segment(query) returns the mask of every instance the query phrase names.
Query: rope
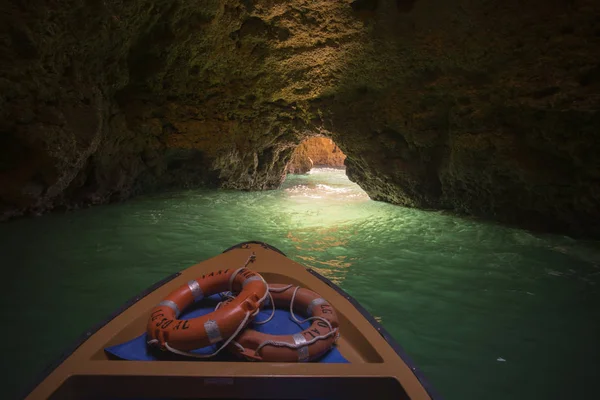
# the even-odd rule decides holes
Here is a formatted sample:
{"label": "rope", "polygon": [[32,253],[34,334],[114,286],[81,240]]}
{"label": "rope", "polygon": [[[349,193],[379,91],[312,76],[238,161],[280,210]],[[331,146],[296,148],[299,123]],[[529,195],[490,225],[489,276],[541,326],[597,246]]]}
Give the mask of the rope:
{"label": "rope", "polygon": [[[244,318],[236,330],[216,351],[211,354],[206,355],[193,353],[176,349],[172,347],[166,341],[164,344],[165,348],[173,353],[180,355],[196,358],[209,358],[215,356],[231,342],[243,351],[245,350],[239,343],[233,340],[233,339],[237,337],[241,331],[247,324],[251,318],[255,317],[260,312],[260,307],[258,307],[254,313],[247,312]],[[230,278],[230,292],[220,293],[221,298],[225,297],[228,299],[236,298],[233,295],[233,284],[238,273],[245,268],[252,262],[256,261],[256,256],[254,251],[248,258],[243,266],[234,271],[234,272]],[[257,324],[263,324],[269,322],[273,317],[275,313],[275,307],[273,299],[270,293],[270,289],[267,282],[261,277],[262,282],[265,284],[267,290],[259,301],[259,305],[263,303],[267,296],[270,296],[273,309],[271,316],[266,320],[261,322],[257,322]],[[147,342],[148,345],[153,345],[159,343],[159,339],[153,339]],[[215,306],[215,311],[219,309],[225,301],[221,301]],[[290,285],[283,290],[289,289],[293,285]]]}
{"label": "rope", "polygon": [[290,304],[290,313],[292,318],[296,323],[300,325],[305,322],[313,320],[320,320],[325,322],[328,326],[330,331],[334,330],[329,321],[326,319],[322,317],[314,316],[316,317],[310,317],[301,321],[298,320],[295,315],[293,311],[293,306],[294,302],[297,292],[300,288],[300,286],[297,286],[294,291]]}
{"label": "rope", "polygon": [[279,293],[283,292],[287,290],[293,286],[294,285],[290,284],[282,288],[275,288],[269,287],[269,291],[277,293]]}
{"label": "rope", "polygon": [[[305,322],[313,320],[320,320],[325,322],[329,328],[329,332],[324,335],[320,335],[302,344],[293,344],[286,342],[268,340],[261,343],[255,350],[255,356],[259,356],[260,350],[264,347],[270,345],[278,347],[287,347],[293,349],[297,349],[301,347],[308,346],[320,340],[324,340],[336,334],[335,342],[339,337],[339,332],[338,327],[334,329],[329,321],[325,318],[316,316],[314,317],[310,317],[301,321],[296,317],[293,311],[293,307],[297,292],[300,288],[300,286],[296,286],[290,302],[290,313],[293,320],[300,325]],[[292,287],[294,285],[289,285],[285,287],[277,289],[269,288],[269,291],[278,292],[282,292]],[[237,342],[234,342],[237,348],[244,352],[245,348]],[[271,299],[273,306],[273,312],[269,320],[272,318],[275,308],[273,300],[271,295]],[[265,323],[268,321],[260,322]]]}
{"label": "rope", "polygon": [[245,351],[245,349],[241,344],[236,341],[234,341],[230,342],[243,352]]}
{"label": "rope", "polygon": [[235,296],[228,294],[233,292],[224,292],[219,294],[221,298],[226,298],[227,300],[220,301],[216,306],[215,309],[215,311],[219,309],[222,305],[224,303],[228,300],[235,299]]}
{"label": "rope", "polygon": [[236,297],[232,295],[234,294],[233,293],[229,291],[225,292],[219,293],[219,295],[222,299],[225,298],[229,299],[234,298]]}
{"label": "rope", "polygon": [[254,252],[248,257],[248,258],[245,263],[243,267],[241,268],[243,268],[247,267],[249,263],[254,262],[256,260],[256,256]]}
{"label": "rope", "polygon": [[272,345],[278,347],[287,347],[293,349],[297,349],[301,347],[308,346],[318,341],[319,340],[323,340],[328,338],[337,333],[337,328],[333,331],[331,331],[324,335],[318,336],[306,342],[299,345],[295,344],[289,344],[291,343],[269,340],[265,341],[259,345],[255,351],[255,355],[259,356],[259,351],[264,347],[268,345]]}
{"label": "rope", "polygon": [[165,348],[173,353],[180,355],[196,358],[208,358],[212,357],[216,355],[232,341],[241,331],[244,328],[250,317],[250,312],[246,312],[246,316],[245,317],[236,330],[233,335],[232,335],[225,341],[221,347],[211,354],[206,355],[202,354],[198,354],[185,351],[178,350],[173,348],[169,346],[168,342],[165,342]]}
{"label": "rope", "polygon": [[[230,279],[231,285],[232,286],[235,279],[235,277],[240,270],[247,267],[249,263],[253,263],[256,259],[256,255],[253,251],[252,253],[248,258],[245,263],[243,267],[235,271],[234,273]],[[263,276],[257,275],[262,278],[261,279],[265,285],[266,289],[267,289],[264,296],[259,300],[259,304],[262,304],[266,298],[269,293],[269,287],[267,282],[261,277]],[[260,310],[260,306],[252,315],[252,317],[256,316]],[[230,286],[230,291],[233,292],[231,287]]]}
{"label": "rope", "polygon": [[265,324],[271,320],[274,317],[275,313],[275,306],[273,298],[269,291],[267,291],[269,298],[270,296],[270,301],[272,305],[272,312],[268,319],[267,319],[264,321],[254,321],[253,323],[256,325],[260,325]]}
{"label": "rope", "polygon": [[[237,275],[241,270],[246,268],[250,263],[255,261],[256,260],[256,256],[254,252],[248,257],[248,258],[242,267],[241,267],[234,271],[234,272],[230,278],[230,288],[229,292],[233,292],[233,284]],[[267,287],[268,289],[268,284]]]}
{"label": "rope", "polygon": [[285,291],[292,287],[294,285],[290,284],[282,288],[274,288],[268,287],[269,295],[272,307],[272,311],[271,314],[267,320],[263,321],[254,321],[253,323],[256,325],[261,325],[271,321],[275,314],[275,306],[273,298],[270,292],[280,293]]}
{"label": "rope", "polygon": [[[169,346],[168,342],[164,343],[165,348],[173,353],[194,358],[209,358],[216,355],[232,341],[239,348],[241,347],[243,352],[243,347],[238,343],[232,340],[238,336],[241,331],[246,325],[251,317],[255,317],[261,309],[257,308],[254,313],[247,312],[243,320],[233,334],[225,341],[221,347],[211,354],[207,355],[193,353],[176,349]],[[266,290],[264,296],[260,299],[259,303],[262,303],[267,296],[270,296],[269,290]],[[156,338],[146,342],[150,345],[155,344],[159,342]],[[273,305],[273,314],[269,319],[260,323],[265,323],[269,321],[274,314],[274,303],[271,296],[271,300]],[[215,312],[224,302],[224,301],[220,301],[215,308]],[[222,294],[230,299],[235,297],[226,293]],[[234,272],[234,277],[243,267]],[[262,279],[263,282],[268,289],[268,284]]]}
{"label": "rope", "polygon": [[240,268],[236,269],[230,278],[229,282],[230,282],[229,292],[232,292],[233,294],[233,284],[238,273],[246,267],[244,266]]}

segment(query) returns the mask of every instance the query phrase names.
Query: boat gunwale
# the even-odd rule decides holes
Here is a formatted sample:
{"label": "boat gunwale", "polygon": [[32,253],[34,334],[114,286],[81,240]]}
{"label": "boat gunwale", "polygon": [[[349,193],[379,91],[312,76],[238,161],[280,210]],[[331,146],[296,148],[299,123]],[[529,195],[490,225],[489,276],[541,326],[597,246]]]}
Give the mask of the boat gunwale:
{"label": "boat gunwale", "polygon": [[[394,351],[411,370],[421,384],[432,400],[444,400],[433,387],[425,376],[423,372],[417,365],[404,349],[380,323],[355,299],[337,285],[311,268],[306,268],[307,271],[327,285],[351,303],[356,309],[377,331],[390,346]],[[270,249],[279,253],[286,257],[288,257],[285,253],[274,247],[264,242],[256,241],[249,241],[240,243],[231,247],[223,252],[224,253],[237,248],[241,248],[247,244],[258,244],[266,248]]]}
{"label": "boat gunwale", "polygon": [[226,253],[232,250],[240,248],[243,248],[244,245],[255,244],[261,245],[263,247],[274,251],[284,256],[285,257],[289,258],[285,253],[273,246],[261,241],[245,241],[247,242],[242,242],[230,247],[222,252],[222,253]]}
{"label": "boat gunwale", "polygon": [[32,379],[30,384],[26,388],[22,390],[23,395],[19,398],[26,398],[56,369],[71,356],[89,339],[96,333],[128,309],[156,290],[181,275],[181,272],[176,272],[160,280],[129,299],[115,311],[83,333],[57,357],[58,358],[48,364],[36,377]]}
{"label": "boat gunwale", "polygon": [[[32,381],[22,392],[24,394],[19,398],[26,398],[56,369],[71,356],[89,339],[101,329],[144,298],[182,274],[180,270],[158,281],[138,294],[132,297],[115,311],[79,336],[71,345],[66,348],[56,360],[48,364]],[[424,374],[401,346],[369,312],[355,299],[334,283],[311,268],[305,267],[306,271],[334,290],[352,305],[382,337],[385,341],[408,367],[417,379],[432,400],[444,400],[428,381]],[[222,254],[249,244],[257,244],[267,249],[277,252],[285,257],[289,258],[285,253],[273,246],[261,241],[248,241],[239,243],[224,250]]]}
{"label": "boat gunwale", "polygon": [[351,303],[362,316],[371,324],[394,351],[411,370],[432,400],[444,400],[428,381],[423,372],[406,352],[403,348],[379,322],[355,299],[334,283],[311,268],[307,268],[307,271],[322,281]]}

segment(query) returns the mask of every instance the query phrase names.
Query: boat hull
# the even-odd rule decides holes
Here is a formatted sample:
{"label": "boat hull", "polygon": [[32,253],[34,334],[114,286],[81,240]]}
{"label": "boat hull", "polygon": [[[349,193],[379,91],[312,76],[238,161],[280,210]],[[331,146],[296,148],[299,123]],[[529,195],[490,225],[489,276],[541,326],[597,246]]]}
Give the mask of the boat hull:
{"label": "boat hull", "polygon": [[[421,372],[383,327],[355,300],[325,277],[289,259],[280,250],[261,242],[244,242],[229,248],[221,254],[168,277],[132,299],[105,321],[86,333],[76,345],[51,367],[25,398],[29,399],[98,398],[225,398],[282,399],[313,398],[342,399],[365,398],[375,396],[379,399],[439,399]],[[174,289],[194,278],[212,271],[243,266],[252,253],[257,259],[248,267],[260,273],[269,283],[294,284],[317,292],[334,307],[339,317],[341,336],[337,344],[338,349],[349,362],[342,364],[308,363],[227,362],[190,360],[164,361],[127,361],[114,359],[104,349],[130,340],[143,333],[152,308]]]}

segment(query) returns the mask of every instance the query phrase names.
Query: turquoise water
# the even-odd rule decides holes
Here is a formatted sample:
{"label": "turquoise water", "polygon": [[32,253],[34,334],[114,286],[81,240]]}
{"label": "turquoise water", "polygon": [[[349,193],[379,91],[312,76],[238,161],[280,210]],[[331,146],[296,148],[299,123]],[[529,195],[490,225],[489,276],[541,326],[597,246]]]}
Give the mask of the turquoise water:
{"label": "turquoise water", "polygon": [[2,294],[5,324],[11,327],[4,335],[2,387],[6,399],[15,398],[25,385],[78,336],[120,306],[127,299],[166,276],[219,253],[234,244],[249,240],[262,240],[278,248],[293,259],[318,270],[356,298],[386,327],[418,364],[435,388],[447,399],[564,399],[597,397],[594,384],[599,380],[600,296],[600,244],[529,233],[434,212],[424,212],[372,201],[339,170],[317,169],[307,176],[289,176],[280,191],[248,192],[200,190],[175,192],[61,215],[57,214],[0,224],[0,262],[8,283]]}

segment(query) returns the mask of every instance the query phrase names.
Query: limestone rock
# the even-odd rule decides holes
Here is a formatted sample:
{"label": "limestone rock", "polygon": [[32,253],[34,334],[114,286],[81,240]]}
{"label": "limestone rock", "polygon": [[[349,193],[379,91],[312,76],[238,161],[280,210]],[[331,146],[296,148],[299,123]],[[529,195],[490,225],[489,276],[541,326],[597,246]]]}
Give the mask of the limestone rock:
{"label": "limestone rock", "polygon": [[309,172],[313,168],[314,164],[312,159],[310,158],[305,150],[299,146],[299,148],[294,152],[290,161],[287,167],[287,172],[293,174],[305,174]]}
{"label": "limestone rock", "polygon": [[315,134],[330,136],[346,156],[347,173],[375,199],[407,206],[453,210],[505,222],[574,234],[600,236],[600,63],[600,3],[595,0],[560,1],[372,0],[341,1],[319,0],[133,0],[129,1],[69,0],[0,1],[0,212],[3,218],[60,207],[72,207],[124,199],[134,194],[169,187],[213,186],[253,190],[276,188],[282,181],[294,148],[304,139]]}
{"label": "limestone rock", "polygon": [[345,154],[339,148],[331,139],[324,137],[310,137],[295,148],[287,168],[288,173],[304,174],[309,171],[313,166],[330,167],[344,167]]}
{"label": "limestone rock", "polygon": [[344,161],[346,157],[339,147],[331,139],[324,137],[311,137],[301,143],[299,147],[304,148],[307,154],[311,159],[315,166],[338,167],[344,167]]}

